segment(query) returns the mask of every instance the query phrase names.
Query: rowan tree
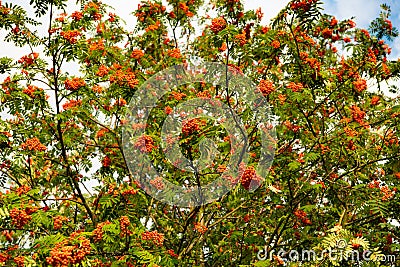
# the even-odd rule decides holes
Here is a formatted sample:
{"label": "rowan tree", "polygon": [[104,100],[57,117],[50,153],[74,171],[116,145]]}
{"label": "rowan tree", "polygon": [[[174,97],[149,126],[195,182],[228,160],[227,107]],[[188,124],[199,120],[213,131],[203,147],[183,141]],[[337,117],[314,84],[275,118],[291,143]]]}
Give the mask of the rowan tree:
{"label": "rowan tree", "polygon": [[[389,266],[394,263],[375,261],[379,255],[399,254],[399,196],[397,192],[400,177],[399,128],[400,107],[397,98],[389,97],[382,88],[389,81],[399,78],[399,61],[393,60],[388,42],[399,34],[390,21],[390,8],[383,4],[381,14],[368,29],[357,28],[353,19],[340,20],[321,11],[321,2],[316,0],[293,0],[267,25],[260,24],[263,15],[261,9],[246,11],[239,0],[205,2],[197,0],[146,1],[131,10],[138,21],[133,30],[108,6],[98,1],[80,0],[81,8],[72,13],[65,14],[66,0],[31,0],[37,18],[28,18],[26,11],[16,4],[0,4],[0,25],[6,41],[28,49],[28,53],[17,58],[4,57],[0,59],[0,71],[7,76],[1,83],[0,108],[9,117],[0,120],[0,176],[2,188],[0,195],[0,264],[7,266],[280,266],[287,255],[277,255],[277,251],[334,249],[338,241],[345,241],[344,251],[374,250],[373,259],[362,266]],[[228,132],[217,119],[199,117],[183,120],[179,141],[182,154],[191,159],[204,157],[201,140],[213,140],[217,155],[192,182],[187,171],[180,170],[165,158],[161,135],[163,123],[180,103],[198,98],[218,100],[233,109],[245,125],[249,159],[246,164],[237,163],[238,176],[224,178],[233,185],[230,191],[213,202],[185,207],[159,201],[146,193],[135,172],[128,168],[130,160],[124,150],[135,149],[148,156],[169,182],[185,186],[184,182],[206,184],[220,177],[227,167],[232,149]],[[255,113],[244,105],[240,95],[231,94],[228,87],[202,82],[174,87],[158,101],[146,124],[133,124],[125,118],[136,92],[158,72],[174,66],[190,64],[194,58],[225,65],[228,72],[248,77],[270,106],[275,119],[274,159],[268,173],[255,174],[261,155],[261,129],[254,124]],[[334,260],[326,255],[320,259],[302,263],[301,266],[352,266],[356,263],[338,257]],[[145,134],[128,148],[124,145],[122,137],[125,128],[145,129]],[[162,179],[152,179],[149,184],[162,193],[164,184]],[[45,35],[35,30],[40,23],[49,26]],[[79,74],[71,75],[71,66],[79,66]],[[250,190],[249,181],[255,181],[258,188]],[[288,262],[288,266],[300,266],[298,262]],[[269,256],[260,260],[260,251]],[[398,93],[396,86],[389,90]]]}

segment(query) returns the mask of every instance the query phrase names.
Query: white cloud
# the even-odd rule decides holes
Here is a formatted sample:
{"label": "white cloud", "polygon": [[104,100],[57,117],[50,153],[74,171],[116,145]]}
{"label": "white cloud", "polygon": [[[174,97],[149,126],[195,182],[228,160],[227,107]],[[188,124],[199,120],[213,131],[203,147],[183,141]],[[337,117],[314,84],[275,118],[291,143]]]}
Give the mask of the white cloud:
{"label": "white cloud", "polygon": [[136,17],[131,13],[138,9],[138,4],[140,4],[141,0],[117,0],[119,1],[111,0],[103,0],[102,2],[114,8],[116,10],[112,12],[114,12],[124,20],[126,24],[126,28],[129,30],[133,30],[133,29],[136,24]]}
{"label": "white cloud", "polygon": [[246,11],[249,10],[255,10],[260,7],[261,7],[263,14],[264,12],[264,16],[262,22],[262,23],[267,24],[268,24],[270,20],[276,16],[290,1],[288,0],[278,0],[280,1],[272,0],[267,1],[263,0],[248,0],[244,1],[244,7]]}

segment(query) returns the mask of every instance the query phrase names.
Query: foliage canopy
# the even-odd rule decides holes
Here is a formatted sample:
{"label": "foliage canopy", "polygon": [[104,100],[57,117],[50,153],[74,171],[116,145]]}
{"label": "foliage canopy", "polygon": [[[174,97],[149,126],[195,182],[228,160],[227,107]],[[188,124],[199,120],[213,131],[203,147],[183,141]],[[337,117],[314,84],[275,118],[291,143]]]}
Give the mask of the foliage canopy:
{"label": "foliage canopy", "polygon": [[[0,111],[9,113],[11,119],[0,119],[0,232],[0,265],[9,266],[282,266],[282,259],[275,254],[265,260],[257,259],[258,252],[267,248],[266,252],[332,248],[338,238],[346,240],[346,251],[372,249],[375,256],[399,253],[399,228],[391,220],[399,218],[399,196],[397,192],[400,176],[399,130],[400,106],[397,98],[389,98],[380,90],[368,90],[374,83],[379,89],[388,79],[399,79],[399,62],[388,59],[391,50],[384,40],[390,40],[399,34],[389,21],[390,7],[383,5],[380,17],[373,21],[369,30],[357,28],[351,19],[341,21],[323,12],[317,0],[293,0],[267,25],[261,25],[262,10],[244,11],[242,3],[238,0],[204,2],[199,0],[169,0],[166,7],[159,1],[144,1],[133,13],[139,21],[132,31],[127,30],[121,18],[102,2],[81,0],[81,9],[69,14],[62,13],[66,0],[30,0],[37,16],[36,20],[28,18],[24,9],[15,4],[0,5],[0,25],[7,41],[30,48],[31,52],[16,59],[6,57],[0,58],[0,72],[7,75],[0,88]],[[242,166],[241,177],[230,177],[238,183],[232,191],[213,203],[193,208],[182,208],[157,201],[144,193],[129,170],[122,150],[121,133],[128,104],[137,89],[154,74],[166,68],[189,61],[195,57],[224,64],[250,78],[264,95],[277,118],[275,159],[260,188],[253,192],[247,192],[245,177],[251,174],[260,157],[260,135],[256,125],[246,124],[251,158],[247,166]],[[241,106],[240,96],[230,94],[222,87],[198,83],[176,88],[162,99],[152,113],[143,140],[134,146],[149,155],[155,164],[164,164],[168,180],[180,185],[188,178],[165,162],[160,144],[160,130],[165,119],[179,103],[200,97],[217,99],[235,108],[242,121],[252,122],[247,108]],[[226,165],[231,149],[227,132],[212,120],[195,119],[186,123],[180,137],[182,152],[188,158],[200,158],[199,138],[205,135],[215,141],[219,155],[196,182],[207,183],[218,177]],[[353,266],[350,261],[325,257],[304,263],[300,266]],[[34,31],[38,21],[51,22],[45,35]],[[79,75],[69,75],[68,62],[79,65]],[[389,263],[370,261],[363,266],[389,266]],[[153,184],[162,190],[162,183],[155,180]],[[203,15],[204,11],[216,14],[212,17]],[[299,266],[295,261],[289,266]]]}

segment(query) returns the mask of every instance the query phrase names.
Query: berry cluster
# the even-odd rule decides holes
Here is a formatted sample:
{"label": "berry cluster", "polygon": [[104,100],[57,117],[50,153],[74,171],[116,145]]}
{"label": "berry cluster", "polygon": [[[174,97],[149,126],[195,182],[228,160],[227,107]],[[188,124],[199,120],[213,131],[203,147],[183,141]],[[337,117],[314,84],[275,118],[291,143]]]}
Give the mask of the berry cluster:
{"label": "berry cluster", "polygon": [[178,101],[182,100],[183,98],[187,96],[185,93],[183,93],[172,91],[171,93],[171,97]]}
{"label": "berry cluster", "polygon": [[104,167],[109,167],[111,164],[111,159],[107,156],[105,156],[102,161],[103,168]]}
{"label": "berry cluster", "polygon": [[303,224],[307,225],[311,225],[312,224],[310,220],[307,217],[307,213],[302,210],[297,209],[297,210],[294,211],[294,215],[299,219],[301,220]]}
{"label": "berry cluster", "polygon": [[130,226],[130,221],[128,217],[126,216],[122,216],[119,221],[120,223],[121,235],[124,235],[125,233],[129,235],[130,235],[130,231],[128,229],[129,224]]}
{"label": "berry cluster", "polygon": [[235,35],[235,40],[240,46],[244,46],[247,43],[246,34],[244,31],[240,34]]}
{"label": "berry cluster", "polygon": [[124,196],[129,195],[133,195],[137,194],[138,190],[133,188],[129,189],[127,189],[122,192],[123,197]]}
{"label": "berry cluster", "polygon": [[366,112],[363,111],[358,107],[354,105],[353,104],[350,108],[353,119],[355,121],[361,124],[363,124],[363,120],[366,115]]}
{"label": "berry cluster", "polygon": [[161,26],[161,25],[160,21],[158,21],[154,24],[150,25],[146,28],[145,29],[146,32],[150,32],[158,30]]}
{"label": "berry cluster", "polygon": [[169,57],[170,57],[178,59],[182,58],[182,56],[180,52],[180,49],[178,48],[173,48],[175,49],[171,49],[167,51]]}
{"label": "berry cluster", "polygon": [[75,77],[70,80],[71,79],[66,79],[64,83],[66,89],[68,90],[75,91],[82,87],[86,85],[86,82],[82,79],[78,77]]}
{"label": "berry cluster", "polygon": [[37,91],[38,92],[42,92],[43,90],[43,89],[36,87],[38,86],[28,85],[26,89],[23,90],[23,94],[24,93],[31,97],[32,98],[34,98]]}
{"label": "berry cluster", "polygon": [[2,5],[1,0],[0,3],[0,14],[5,15],[7,15],[11,10],[11,9],[6,7]]}
{"label": "berry cluster", "polygon": [[38,138],[34,137],[35,138],[28,139],[25,143],[21,144],[21,148],[24,150],[37,151],[45,151],[47,150],[46,146],[45,146],[40,142]]}
{"label": "berry cluster", "polygon": [[239,173],[240,181],[243,187],[247,190],[259,186],[259,185],[261,181],[261,177],[258,175],[257,174],[255,168],[252,166],[247,166],[245,169],[243,165],[242,164],[239,168]]}
{"label": "berry cluster", "polygon": [[228,168],[224,165],[222,164],[217,167],[217,172],[220,173],[224,173],[227,169]]}
{"label": "berry cluster", "polygon": [[88,12],[95,21],[100,20],[102,18],[102,14],[99,13],[100,7],[100,3],[90,2],[86,5],[85,4],[84,11],[87,12]]}
{"label": "berry cluster", "polygon": [[23,256],[18,256],[13,259],[14,263],[16,263],[17,267],[23,267],[25,266],[24,261],[25,261],[25,257]]}
{"label": "berry cluster", "polygon": [[360,93],[365,90],[367,89],[367,84],[366,80],[361,78],[362,77],[357,77],[359,78],[355,81],[353,83],[355,90]]}
{"label": "berry cluster", "polygon": [[125,99],[123,98],[118,98],[115,103],[115,105],[119,106],[121,107],[126,105],[127,103]]}
{"label": "berry cluster", "polygon": [[32,220],[32,216],[26,212],[26,210],[14,208],[10,212],[10,216],[12,220],[12,222],[11,223],[17,227],[19,229],[21,229]]}
{"label": "berry cluster", "polygon": [[[295,125],[291,122],[288,120],[287,120],[282,123],[282,124],[288,128],[290,130],[296,133],[297,132],[299,131],[300,127],[301,126]],[[292,148],[293,147],[290,147],[288,148],[291,153]]]}
{"label": "berry cluster", "polygon": [[72,99],[62,105],[62,108],[65,110],[71,109],[77,107],[81,106],[82,102],[82,100],[76,100]]}
{"label": "berry cluster", "polygon": [[143,1],[142,3],[138,5],[138,8],[135,15],[138,19],[140,22],[144,22],[148,16],[159,13],[160,14],[166,11],[166,7],[157,3],[151,3],[150,1],[146,2]]}
{"label": "berry cluster", "polygon": [[259,84],[258,87],[258,88],[264,95],[268,95],[274,91],[275,91],[274,85],[272,81],[270,80],[266,80],[262,79]]}
{"label": "berry cluster", "polygon": [[178,258],[180,256],[173,251],[175,250],[170,249],[168,250],[167,251],[167,252],[170,256],[174,258]]}
{"label": "berry cluster", "polygon": [[190,10],[189,12],[189,7],[186,3],[180,2],[179,5],[179,10],[183,11],[186,15],[188,17],[193,17],[194,15]]}
{"label": "berry cluster", "polygon": [[58,230],[62,228],[63,222],[69,220],[66,217],[62,216],[59,215],[59,216],[54,217],[53,222],[53,226],[55,230]]}
{"label": "berry cluster", "polygon": [[131,58],[133,58],[138,60],[144,56],[144,54],[142,50],[136,49],[134,50],[133,50],[131,54]]}
{"label": "berry cluster", "polygon": [[246,223],[250,221],[251,217],[251,215],[250,214],[246,214],[243,218],[244,222]]}
{"label": "berry cluster", "polygon": [[96,74],[97,76],[102,77],[106,76],[109,72],[109,69],[104,65],[100,65]]}
{"label": "berry cluster", "polygon": [[158,231],[156,230],[154,231],[150,231],[152,232],[147,231],[143,233],[142,234],[142,240],[151,240],[154,244],[158,246],[162,246],[164,241],[164,234],[158,233]]}
{"label": "berry cluster", "polygon": [[386,185],[385,185],[380,188],[381,192],[385,195],[382,197],[382,201],[385,201],[393,197],[395,190],[393,191]]}
{"label": "berry cluster", "polygon": [[104,232],[103,229],[104,226],[110,224],[110,222],[108,221],[100,223],[99,223],[93,231],[92,233],[93,233],[94,238],[94,242],[100,242],[102,240]]}
{"label": "berry cluster", "polygon": [[115,189],[115,185],[113,184],[109,184],[108,191],[107,189],[107,194],[111,195],[112,194],[113,194]]}
{"label": "berry cluster", "polygon": [[278,49],[281,45],[279,41],[277,40],[275,40],[271,42],[271,46],[276,49]]}
{"label": "berry cluster", "polygon": [[154,147],[154,142],[151,136],[147,135],[142,135],[144,136],[139,137],[135,144],[134,143],[134,147],[144,153],[148,153],[152,151],[155,146]]}
{"label": "berry cluster", "polygon": [[53,34],[62,29],[61,27],[56,27],[48,29],[48,32],[50,35]]}
{"label": "berry cluster", "polygon": [[195,95],[199,98],[203,98],[210,99],[211,97],[211,93],[207,90],[203,90],[205,91],[199,92]]}
{"label": "berry cluster", "polygon": [[66,13],[62,13],[56,18],[54,19],[59,22],[64,22],[67,15]]}
{"label": "berry cluster", "polygon": [[82,19],[83,17],[83,13],[79,11],[76,11],[71,14],[71,18],[76,21],[78,21]]}
{"label": "berry cluster", "polygon": [[298,0],[293,2],[292,1],[291,6],[290,4],[292,10],[302,10],[304,12],[309,11],[312,5],[313,4],[317,2],[317,0]]}
{"label": "berry cluster", "polygon": [[165,183],[164,185],[163,181],[161,177],[157,177],[154,179],[150,180],[150,184],[154,186],[157,190],[163,190],[165,187]]}
{"label": "berry cluster", "polygon": [[87,41],[89,45],[89,50],[90,52],[95,51],[103,51],[104,56],[105,54],[105,47],[103,39],[101,39],[97,41],[91,39],[87,40]]}
{"label": "berry cluster", "polygon": [[356,137],[360,134],[359,133],[358,131],[347,126],[344,129],[345,134],[348,136],[352,137]]}
{"label": "berry cluster", "polygon": [[165,109],[165,113],[168,115],[172,113],[173,111],[173,110],[170,106],[166,106]]}
{"label": "berry cluster", "polygon": [[287,88],[291,89],[294,92],[298,92],[302,91],[303,87],[304,88],[302,84],[303,83],[298,83],[290,82],[287,86]]}
{"label": "berry cluster", "polygon": [[182,133],[186,136],[188,136],[196,132],[198,132],[205,123],[205,120],[202,120],[198,118],[193,118],[195,119],[190,119],[183,122]]}
{"label": "berry cluster", "polygon": [[32,189],[29,186],[25,185],[20,185],[22,186],[18,187],[16,191],[18,196],[20,196],[26,193]]}
{"label": "berry cluster", "polygon": [[102,34],[106,29],[105,24],[103,23],[99,23],[96,28],[96,32],[99,34]]}
{"label": "berry cluster", "polygon": [[109,80],[111,83],[115,83],[121,86],[125,85],[126,84],[132,89],[136,87],[139,83],[139,82],[138,78],[137,80],[135,74],[130,70],[125,70],[117,69],[113,75],[111,76],[110,76]]}
{"label": "berry cluster", "polygon": [[200,223],[195,223],[194,226],[195,231],[199,232],[201,234],[205,234],[203,233],[207,232],[208,229],[204,224]]}
{"label": "berry cluster", "polygon": [[9,254],[8,253],[12,251],[16,250],[20,247],[17,245],[13,245],[15,246],[11,246],[4,250],[4,252],[1,252],[0,255],[0,262],[2,265],[0,266],[4,266],[3,262],[4,263],[5,263],[9,260],[11,259],[11,255]]}
{"label": "berry cluster", "polygon": [[32,65],[38,57],[40,55],[37,53],[31,53],[29,54],[24,56],[19,59],[18,62],[19,63],[23,64],[25,68],[26,67]]}
{"label": "berry cluster", "polygon": [[99,94],[103,92],[103,88],[102,87],[98,85],[94,85],[92,88],[92,91],[96,93],[100,93]]}
{"label": "berry cluster", "polygon": [[91,250],[90,243],[88,239],[84,237],[80,237],[75,241],[76,233],[73,233],[69,238],[61,242],[56,244],[54,248],[50,252],[50,256],[46,258],[47,263],[53,266],[60,267],[67,267],[72,265],[81,263],[85,256],[89,254]]}
{"label": "berry cluster", "polygon": [[333,30],[328,28],[324,28],[326,29],[323,29],[321,33],[324,39],[328,39],[332,38],[333,34]]}
{"label": "berry cluster", "polygon": [[221,31],[226,28],[227,24],[224,18],[220,17],[216,18],[214,18],[210,27],[211,31],[212,31],[216,34],[220,32]]}
{"label": "berry cluster", "polygon": [[77,38],[83,34],[78,30],[70,30],[68,31],[62,31],[60,34],[63,38],[67,40],[70,44],[74,44],[77,43],[78,39]]}
{"label": "berry cluster", "polygon": [[276,261],[278,265],[284,265],[285,263],[285,261],[279,256],[273,255],[274,262],[275,261]]}

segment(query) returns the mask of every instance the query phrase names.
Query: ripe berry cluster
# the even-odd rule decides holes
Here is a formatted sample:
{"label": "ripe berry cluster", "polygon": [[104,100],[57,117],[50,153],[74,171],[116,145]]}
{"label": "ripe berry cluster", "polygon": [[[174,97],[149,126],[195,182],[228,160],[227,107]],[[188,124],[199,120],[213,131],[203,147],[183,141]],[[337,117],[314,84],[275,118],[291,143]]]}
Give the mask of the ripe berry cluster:
{"label": "ripe berry cluster", "polygon": [[12,220],[12,224],[16,226],[19,229],[21,229],[32,220],[32,216],[28,214],[25,210],[15,208],[10,211],[10,216]]}
{"label": "ripe berry cluster", "polygon": [[138,190],[133,188],[129,188],[131,189],[127,189],[122,192],[122,195],[125,196],[129,195],[133,195],[137,194]]}
{"label": "ripe berry cluster", "polygon": [[311,225],[312,224],[310,220],[307,217],[307,213],[305,211],[297,209],[297,210],[294,211],[294,215],[299,219],[301,220],[303,224],[307,225]]}
{"label": "ripe berry cluster", "polygon": [[180,256],[173,251],[175,250],[170,249],[168,250],[167,251],[167,252],[170,256],[174,258],[178,258]]}
{"label": "ripe berry cluster", "polygon": [[37,137],[33,137],[35,138],[27,139],[27,141],[25,143],[21,144],[21,148],[25,150],[36,151],[46,151],[47,149],[47,147],[41,143],[39,139]]}
{"label": "ripe berry cluster", "polygon": [[134,145],[135,148],[140,150],[140,151],[144,153],[148,153],[152,151],[154,147],[154,142],[151,136],[147,135],[142,135],[144,136],[139,137],[137,141]]}
{"label": "ripe berry cluster", "polygon": [[94,242],[100,242],[102,240],[104,232],[103,229],[104,226],[110,224],[110,222],[108,221],[100,223],[99,223],[93,231],[92,233],[93,233],[94,238]]}
{"label": "ripe berry cluster", "polygon": [[14,233],[13,231],[5,230],[1,233],[5,236],[5,237],[8,242],[12,242],[13,238],[12,237]]}
{"label": "ripe berry cluster", "polygon": [[24,261],[25,261],[25,257],[23,256],[18,256],[13,259],[14,263],[16,263],[17,267],[23,267],[25,266]]}
{"label": "ripe berry cluster", "polygon": [[209,229],[203,224],[199,223],[195,223],[194,228],[196,231],[202,234],[203,234]]}
{"label": "ripe berry cluster", "polygon": [[86,85],[86,83],[83,79],[76,77],[75,77],[70,80],[71,79],[66,79],[64,83],[66,89],[68,90],[75,91],[82,87]]}
{"label": "ripe berry cluster", "polygon": [[62,37],[70,43],[73,44],[77,43],[78,39],[78,37],[82,35],[82,33],[78,30],[71,30],[67,31],[62,31],[60,34]]}
{"label": "ripe berry cluster", "polygon": [[165,183],[164,185],[163,181],[161,177],[157,177],[154,179],[150,180],[150,184],[154,186],[157,190],[163,190],[165,187]]}
{"label": "ripe berry cluster", "polygon": [[317,2],[317,0],[298,0],[291,3],[291,9],[293,10],[297,10],[301,9],[304,12],[308,11],[315,2]]}
{"label": "ripe berry cluster", "polygon": [[262,79],[259,84],[258,87],[258,88],[264,95],[268,95],[274,91],[275,91],[275,88],[273,82],[270,80],[266,80]]}
{"label": "ripe berry cluster", "polygon": [[250,188],[250,187],[254,187],[259,185],[261,181],[261,177],[258,175],[257,174],[255,169],[253,166],[249,166],[244,169],[243,165],[242,167],[241,165],[239,172],[240,181],[243,187],[247,190],[251,189]]}
{"label": "ripe berry cluster", "polygon": [[131,233],[132,232],[128,230],[128,226],[130,225],[130,221],[128,217],[126,216],[122,216],[120,219],[120,226],[121,232],[121,236],[124,236],[126,233],[126,235],[130,235]]}
{"label": "ripe berry cluster", "polygon": [[24,56],[18,60],[18,63],[20,63],[24,65],[24,67],[26,67],[32,65],[38,57],[40,55],[37,53],[31,53],[28,55]]}
{"label": "ripe berry cluster", "polygon": [[224,18],[220,17],[218,17],[213,19],[211,24],[210,29],[212,31],[216,34],[220,32],[221,31],[226,28],[227,24]]}
{"label": "ripe berry cluster", "polygon": [[186,121],[183,123],[182,132],[185,136],[187,136],[196,132],[200,130],[200,126],[205,122],[200,121],[200,119],[196,118],[195,119],[191,119]]}
{"label": "ripe berry cluster", "polygon": [[46,258],[47,263],[53,266],[60,267],[67,267],[73,264],[78,264],[82,262],[82,260],[91,252],[90,242],[87,238],[83,237],[79,237],[75,240],[77,233],[73,233],[70,237],[65,240],[61,242],[56,244],[54,248],[50,252],[50,256]]}
{"label": "ripe berry cluster", "polygon": [[31,97],[31,98],[35,98],[35,95],[38,93],[36,92],[41,92],[44,90],[36,86],[30,85],[28,85],[27,88],[24,89],[23,92],[24,93]]}
{"label": "ripe berry cluster", "polygon": [[69,220],[66,217],[62,216],[56,216],[53,220],[54,226],[53,226],[55,230],[58,230],[62,228],[63,222]]}
{"label": "ripe berry cluster", "polygon": [[147,231],[143,233],[142,234],[142,240],[151,240],[154,244],[158,246],[162,246],[164,241],[164,234],[158,233],[158,231],[156,230],[154,231]]}
{"label": "ripe berry cluster", "polygon": [[20,185],[22,186],[18,187],[16,191],[18,196],[20,196],[26,193],[32,189],[29,186],[25,185]]}

